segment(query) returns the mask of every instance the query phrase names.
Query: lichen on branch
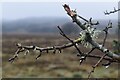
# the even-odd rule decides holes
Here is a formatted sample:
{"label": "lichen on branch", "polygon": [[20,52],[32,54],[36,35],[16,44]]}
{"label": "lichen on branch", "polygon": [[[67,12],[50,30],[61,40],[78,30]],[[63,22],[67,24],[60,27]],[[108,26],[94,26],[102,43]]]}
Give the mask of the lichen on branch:
{"label": "lichen on branch", "polygon": [[[112,29],[112,22],[109,21],[108,26],[103,29],[103,31],[99,30],[97,30],[97,29],[93,27],[93,26],[97,25],[96,26],[100,23],[98,21],[94,23],[92,22],[92,18],[91,18],[88,20],[79,15],[78,15],[76,10],[71,10],[71,8],[66,4],[63,5],[63,6],[68,15],[70,16],[74,24],[75,23],[83,30],[79,33],[79,37],[75,40],[70,39],[63,31],[61,28],[61,27],[58,26],[58,28],[60,32],[60,34],[68,40],[69,40],[70,43],[61,45],[62,46],[55,46],[42,48],[37,46],[26,46],[19,43],[16,45],[17,47],[18,48],[13,57],[10,58],[9,61],[12,62],[17,58],[19,54],[24,52],[25,56],[26,55],[32,50],[33,51],[37,51],[35,50],[39,51],[39,55],[35,57],[37,58],[35,59],[39,59],[43,53],[44,52],[49,53],[51,50],[54,54],[57,53],[56,51],[58,51],[60,53],[61,53],[63,49],[68,48],[74,46],[75,48],[75,49],[79,52],[75,54],[79,57],[80,63],[81,64],[82,64],[84,60],[85,61],[87,57],[91,57],[96,59],[97,58],[99,59],[97,63],[93,66],[93,70],[90,73],[88,77],[89,79],[92,72],[94,72],[95,68],[99,65],[100,61],[101,63],[103,59],[104,60],[108,61],[108,63],[102,65],[106,67],[106,68],[111,65],[111,63],[115,62],[116,63],[120,63],[120,53],[116,54],[110,50],[104,47],[107,37],[108,33],[108,31],[111,27]],[[103,40],[103,43],[101,44],[97,43],[95,39],[100,35],[98,34],[104,31],[105,32],[105,36]],[[79,44],[81,44],[87,48],[91,48],[91,50],[89,52],[85,53],[81,51],[78,47]],[[103,54],[102,58],[101,56],[99,56],[93,55],[92,52],[96,49],[100,50]],[[82,19],[84,22],[85,23],[80,23],[82,22],[78,19]],[[107,59],[106,57],[107,55]]]}

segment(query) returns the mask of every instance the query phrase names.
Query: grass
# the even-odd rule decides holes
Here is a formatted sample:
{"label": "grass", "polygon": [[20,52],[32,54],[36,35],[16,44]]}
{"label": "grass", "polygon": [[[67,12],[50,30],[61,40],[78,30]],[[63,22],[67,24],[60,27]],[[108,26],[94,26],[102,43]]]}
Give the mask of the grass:
{"label": "grass", "polygon": [[[2,56],[3,61],[2,70],[3,70],[2,75],[3,78],[30,78],[30,77],[34,78],[38,77],[37,78],[73,78],[77,77],[82,78],[87,78],[88,73],[89,73],[92,68],[91,66],[97,62],[98,61],[92,58],[87,58],[87,61],[81,65],[79,65],[79,59],[76,55],[77,52],[74,47],[72,47],[68,49],[63,50],[61,54],[54,54],[51,52],[48,54],[46,53],[40,57],[40,59],[36,61],[35,58],[36,57],[38,53],[36,53],[34,54],[33,52],[25,56],[22,54],[21,53],[18,60],[17,60],[13,63],[12,64],[8,62],[8,60],[14,53],[16,49],[16,46],[14,46],[15,43],[20,42],[23,44],[27,45],[32,44],[43,47],[56,45],[60,45],[68,42],[67,40],[59,36],[26,36],[28,37],[24,36],[18,35],[20,36],[10,35],[6,35],[8,36],[3,36],[3,40],[2,45],[3,43]],[[101,66],[97,67],[95,71],[92,75],[93,78],[118,78],[118,71],[117,64],[114,64],[107,69],[104,68],[106,67]],[[109,48],[112,49],[112,47],[110,45],[111,42],[110,41],[105,45]],[[95,54],[101,54],[101,52],[97,50],[96,50],[92,53]],[[87,51],[90,49],[86,49],[80,46],[80,49],[83,51]]]}

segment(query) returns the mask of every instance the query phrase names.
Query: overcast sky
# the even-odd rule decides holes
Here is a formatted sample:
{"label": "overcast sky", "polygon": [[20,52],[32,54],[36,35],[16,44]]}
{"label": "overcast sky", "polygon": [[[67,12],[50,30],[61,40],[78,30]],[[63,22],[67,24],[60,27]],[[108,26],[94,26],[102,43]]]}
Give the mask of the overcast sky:
{"label": "overcast sky", "polygon": [[[6,2],[8,3],[3,3],[2,6],[2,18],[5,20],[14,20],[30,17],[43,17],[47,16],[62,17],[68,17],[64,10],[62,6],[65,3],[61,2],[17,2],[19,3],[15,2]],[[118,3],[116,2],[70,2],[65,4],[69,4],[72,9],[76,9],[78,14],[85,17],[86,18],[94,17],[92,18],[95,19],[117,19],[118,15],[117,13],[112,14],[108,16],[106,16],[104,15],[104,11],[108,10],[108,13],[111,9],[112,11],[114,7],[118,8]]]}

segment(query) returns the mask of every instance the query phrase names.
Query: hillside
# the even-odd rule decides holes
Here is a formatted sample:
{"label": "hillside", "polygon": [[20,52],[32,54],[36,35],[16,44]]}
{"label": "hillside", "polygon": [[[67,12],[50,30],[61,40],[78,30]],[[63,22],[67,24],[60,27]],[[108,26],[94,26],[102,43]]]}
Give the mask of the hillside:
{"label": "hillside", "polygon": [[[58,32],[57,26],[60,25],[58,26],[62,26],[63,29],[69,29],[64,31],[67,31],[65,32],[69,34],[73,33],[77,33],[81,30],[77,27],[74,28],[74,26],[78,26],[73,23],[72,22],[71,20],[67,18],[57,17],[46,17],[44,18],[42,17],[38,18],[34,17],[30,18],[27,18],[11,21],[3,21],[2,24],[2,32],[6,34],[6,33],[10,34],[13,33],[18,34],[16,33],[23,34],[31,34],[29,33],[33,34],[36,33],[34,34],[43,33],[54,33]],[[107,25],[109,21],[110,20],[96,20],[100,23],[97,28],[100,29],[104,29]],[[115,33],[115,31],[117,28],[117,20],[111,20],[113,24],[113,29],[110,29],[110,33]],[[69,28],[64,28],[64,27],[68,27]],[[71,31],[72,30],[74,31]]]}

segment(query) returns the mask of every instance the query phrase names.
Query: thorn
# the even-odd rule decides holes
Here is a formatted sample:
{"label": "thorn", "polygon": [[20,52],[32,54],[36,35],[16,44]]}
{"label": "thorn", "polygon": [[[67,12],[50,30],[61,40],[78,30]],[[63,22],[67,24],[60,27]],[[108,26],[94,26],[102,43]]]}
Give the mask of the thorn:
{"label": "thorn", "polygon": [[94,68],[95,68],[95,66],[91,66]]}
{"label": "thorn", "polygon": [[53,53],[55,54],[56,53],[56,49],[54,45],[53,47],[53,51],[54,49]]}
{"label": "thorn", "polygon": [[81,65],[82,61],[82,60],[79,61]]}
{"label": "thorn", "polygon": [[98,25],[99,24],[98,20],[96,24]]}
{"label": "thorn", "polygon": [[106,14],[105,11],[104,14]]}
{"label": "thorn", "polygon": [[55,55],[56,51],[56,50],[54,50],[53,52]]}
{"label": "thorn", "polygon": [[36,49],[36,46],[33,46],[33,51],[37,50]]}
{"label": "thorn", "polygon": [[62,52],[60,48],[59,51],[60,54]]}
{"label": "thorn", "polygon": [[41,55],[41,52],[36,58],[37,61]]}
{"label": "thorn", "polygon": [[19,47],[17,48],[21,48],[22,44],[21,46],[21,43],[18,43],[15,45]]}
{"label": "thorn", "polygon": [[49,53],[48,49],[47,51],[46,49],[46,53]]}
{"label": "thorn", "polygon": [[10,62],[14,60],[14,58],[10,58],[9,61]]}
{"label": "thorn", "polygon": [[78,54],[77,52],[77,56],[80,56],[79,52]]}
{"label": "thorn", "polygon": [[109,13],[107,11],[106,9],[106,13]]}
{"label": "thorn", "polygon": [[40,51],[39,49],[40,53],[42,52],[41,48]]}
{"label": "thorn", "polygon": [[24,55],[27,55],[29,52],[29,50],[26,50]]}
{"label": "thorn", "polygon": [[72,23],[73,21],[73,23],[77,21],[73,20]]}
{"label": "thorn", "polygon": [[13,63],[13,61],[18,57],[16,56],[11,58],[10,57],[9,62]]}
{"label": "thorn", "polygon": [[115,7],[114,6],[114,11],[116,11]]}
{"label": "thorn", "polygon": [[92,23],[92,17],[89,19],[90,23]]}
{"label": "thorn", "polygon": [[86,22],[82,25],[86,25],[87,23]]}

